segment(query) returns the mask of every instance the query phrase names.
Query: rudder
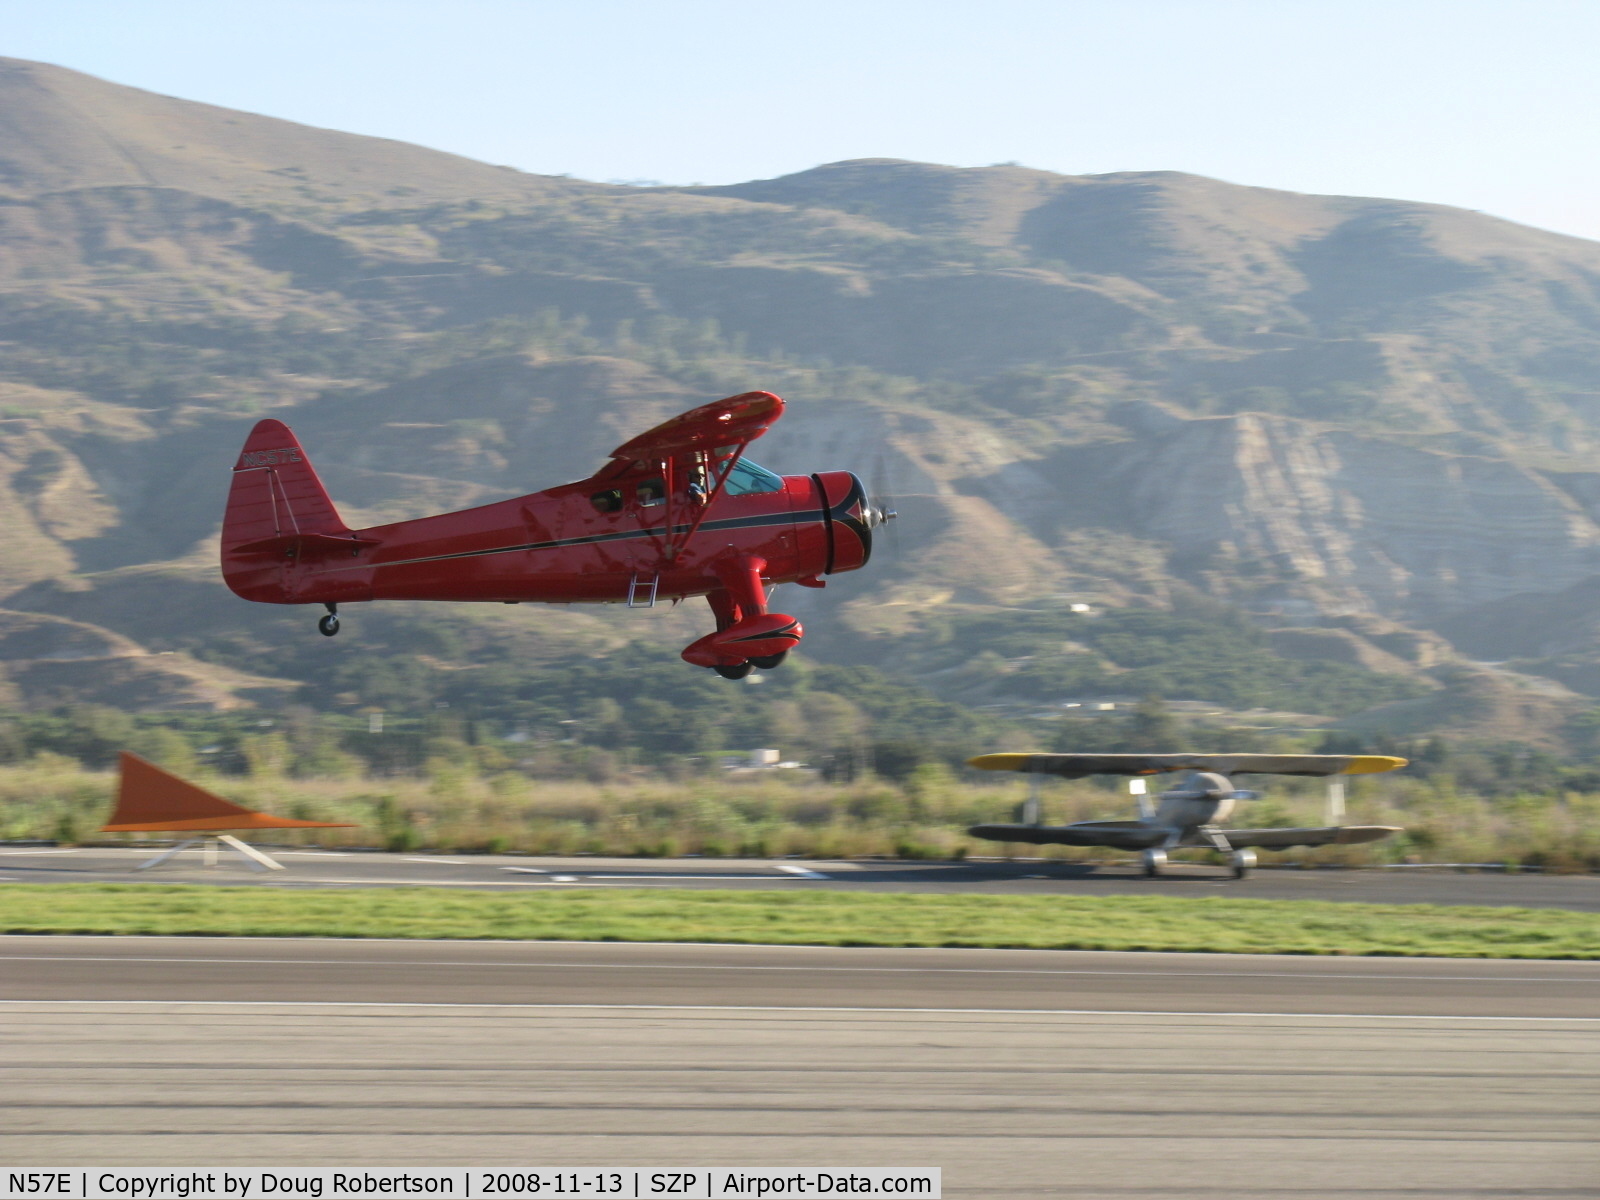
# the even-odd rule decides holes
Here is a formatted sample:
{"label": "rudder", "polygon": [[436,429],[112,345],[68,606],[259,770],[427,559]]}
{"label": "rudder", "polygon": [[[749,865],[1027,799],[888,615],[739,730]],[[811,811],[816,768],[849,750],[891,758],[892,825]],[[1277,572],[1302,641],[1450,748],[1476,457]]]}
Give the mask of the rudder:
{"label": "rudder", "polygon": [[306,454],[290,428],[276,419],[258,421],[247,439],[235,465],[222,529],[221,550],[223,575],[231,590],[247,599],[288,602],[281,568],[299,540],[312,535],[348,535],[350,531],[336,510]]}

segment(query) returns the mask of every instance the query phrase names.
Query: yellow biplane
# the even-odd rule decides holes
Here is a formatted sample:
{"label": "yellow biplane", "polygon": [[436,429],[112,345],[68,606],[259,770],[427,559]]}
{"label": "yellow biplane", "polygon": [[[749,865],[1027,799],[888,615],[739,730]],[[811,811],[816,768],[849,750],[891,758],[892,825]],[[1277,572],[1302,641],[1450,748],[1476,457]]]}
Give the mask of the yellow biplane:
{"label": "yellow biplane", "polygon": [[[969,835],[998,842],[1106,847],[1140,853],[1144,874],[1154,878],[1167,864],[1169,851],[1191,848],[1216,850],[1228,855],[1233,877],[1243,879],[1257,863],[1256,850],[1372,842],[1402,831],[1399,827],[1343,824],[1343,783],[1330,781],[1327,824],[1314,828],[1234,828],[1222,826],[1238,801],[1258,799],[1261,793],[1235,789],[1230,777],[1244,773],[1331,777],[1379,773],[1407,766],[1405,758],[1374,755],[1185,754],[1062,754],[992,753],[968,760],[976,768],[1075,778],[1109,774],[1132,776],[1140,814],[1136,819],[1079,822],[1058,827],[1041,824],[1037,790],[1025,805],[1022,823],[973,825]],[[1176,787],[1151,798],[1144,794],[1142,777],[1188,771]]]}

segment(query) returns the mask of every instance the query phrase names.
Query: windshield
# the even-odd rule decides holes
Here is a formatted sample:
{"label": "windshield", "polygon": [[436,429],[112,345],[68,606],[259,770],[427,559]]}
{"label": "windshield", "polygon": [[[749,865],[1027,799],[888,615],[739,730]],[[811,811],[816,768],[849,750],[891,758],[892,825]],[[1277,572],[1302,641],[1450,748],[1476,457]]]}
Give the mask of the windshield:
{"label": "windshield", "polygon": [[783,490],[783,482],[781,477],[747,459],[740,458],[731,469],[724,490],[729,495],[779,492]]}

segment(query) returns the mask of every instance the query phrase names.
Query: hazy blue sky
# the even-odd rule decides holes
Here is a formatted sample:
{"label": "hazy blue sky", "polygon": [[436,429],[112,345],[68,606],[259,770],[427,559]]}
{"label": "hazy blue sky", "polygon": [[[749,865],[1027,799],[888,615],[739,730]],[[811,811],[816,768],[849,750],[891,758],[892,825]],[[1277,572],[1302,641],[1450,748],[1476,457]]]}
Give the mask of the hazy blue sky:
{"label": "hazy blue sky", "polygon": [[1007,161],[1070,174],[1168,168],[1298,191],[1387,196],[1452,204],[1597,239],[1600,235],[1600,0],[811,0],[790,4],[676,0],[0,0],[0,53],[57,63],[146,89],[328,127],[398,138],[522,169],[602,180],[723,183],[779,175],[850,157],[896,157],[971,166]]}

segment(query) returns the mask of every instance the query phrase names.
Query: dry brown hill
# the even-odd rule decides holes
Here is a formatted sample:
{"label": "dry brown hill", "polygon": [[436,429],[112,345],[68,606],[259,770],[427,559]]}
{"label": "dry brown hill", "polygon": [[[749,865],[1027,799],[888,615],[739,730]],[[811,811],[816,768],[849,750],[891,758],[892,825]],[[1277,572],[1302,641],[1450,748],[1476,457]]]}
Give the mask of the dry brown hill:
{"label": "dry brown hill", "polygon": [[[881,470],[905,511],[903,556],[796,603],[809,624],[886,666],[918,659],[911,642],[936,636],[972,651],[964,679],[994,667],[974,625],[1084,603],[1116,610],[1200,592],[1251,611],[1267,629],[1347,630],[1326,636],[1277,635],[1289,658],[1406,674],[1350,623],[1452,633],[1472,656],[1523,656],[1542,604],[1560,614],[1563,679],[1600,679],[1591,628],[1568,611],[1600,572],[1600,245],[1437,206],[1371,198],[1304,196],[1164,172],[1068,177],[1017,167],[967,169],[871,158],[726,188],[626,188],[531,176],[426,150],[153,95],[43,64],[0,59],[0,607],[70,613],[161,648],[204,650],[230,611],[260,648],[286,627],[236,608],[199,566],[217,524],[227,463],[250,421],[269,411],[294,423],[353,520],[381,520],[543,487],[586,473],[617,440],[679,406],[759,385],[785,393],[792,411],[757,454],[776,468]],[[602,616],[540,628],[602,642],[624,626]]]}
{"label": "dry brown hill", "polygon": [[0,188],[21,199],[72,189],[126,185],[171,188],[243,203],[356,204],[369,208],[479,199],[528,200],[589,189],[580,182],[531,175],[400,142],[315,128],[126,87],[55,65],[0,57]]}

